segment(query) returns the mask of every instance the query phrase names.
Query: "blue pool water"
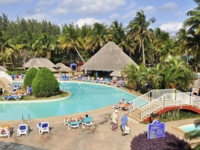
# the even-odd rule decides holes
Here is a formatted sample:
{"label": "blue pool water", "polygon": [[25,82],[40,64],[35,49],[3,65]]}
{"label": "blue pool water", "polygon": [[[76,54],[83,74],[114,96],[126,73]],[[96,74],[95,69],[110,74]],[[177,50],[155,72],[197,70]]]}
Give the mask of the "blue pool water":
{"label": "blue pool water", "polygon": [[[127,92],[123,91],[118,88],[116,88],[109,86],[97,84],[80,82],[61,82],[60,85],[60,89],[63,89],[70,92],[72,95],[66,98],[58,99],[60,100],[38,101],[31,102],[29,101],[12,101],[1,102],[0,105],[0,121],[11,120],[21,120],[23,114],[24,118],[24,119],[28,119],[28,115],[30,114],[30,118],[32,119],[37,118],[43,118],[55,116],[60,116],[77,113],[81,112],[85,112],[118,103],[120,99],[125,98],[128,102],[136,98],[137,97]],[[146,103],[145,100],[144,103]]]}
{"label": "blue pool water", "polygon": [[189,132],[195,130],[200,130],[200,126],[195,128],[194,124],[187,124],[189,125],[180,126],[179,128],[185,132]]}

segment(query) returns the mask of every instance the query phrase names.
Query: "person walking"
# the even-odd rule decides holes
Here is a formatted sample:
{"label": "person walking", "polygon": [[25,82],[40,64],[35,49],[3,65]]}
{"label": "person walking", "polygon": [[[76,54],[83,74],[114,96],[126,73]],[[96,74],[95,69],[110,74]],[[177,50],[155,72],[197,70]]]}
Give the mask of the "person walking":
{"label": "person walking", "polygon": [[128,115],[127,117],[128,112],[125,112],[121,119],[121,123],[122,133],[123,137],[125,134],[125,128],[128,127]]}
{"label": "person walking", "polygon": [[112,130],[115,131],[118,127],[118,110],[115,110],[115,112],[113,112],[112,117]]}

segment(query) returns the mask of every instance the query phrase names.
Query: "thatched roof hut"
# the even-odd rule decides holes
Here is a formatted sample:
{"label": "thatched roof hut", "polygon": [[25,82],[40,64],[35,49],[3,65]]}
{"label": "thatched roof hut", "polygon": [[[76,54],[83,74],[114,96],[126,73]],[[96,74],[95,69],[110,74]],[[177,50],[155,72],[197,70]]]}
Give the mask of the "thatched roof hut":
{"label": "thatched roof hut", "polygon": [[7,69],[5,67],[1,66],[0,67],[0,71],[7,71]]}
{"label": "thatched roof hut", "polygon": [[57,62],[56,67],[60,72],[70,72],[71,70],[71,68],[67,66],[62,63],[58,63]]}
{"label": "thatched roof hut", "polygon": [[42,68],[42,67],[51,68],[55,68],[56,67],[55,64],[54,64],[49,60],[45,58],[33,58],[31,59],[26,63],[22,66],[26,69],[27,69],[31,67]]}
{"label": "thatched roof hut", "polygon": [[89,70],[104,71],[110,71],[119,70],[123,70],[126,65],[131,63],[135,65],[138,65],[127,55],[113,42],[109,42],[103,47],[92,57],[82,66],[81,65],[81,69]]}

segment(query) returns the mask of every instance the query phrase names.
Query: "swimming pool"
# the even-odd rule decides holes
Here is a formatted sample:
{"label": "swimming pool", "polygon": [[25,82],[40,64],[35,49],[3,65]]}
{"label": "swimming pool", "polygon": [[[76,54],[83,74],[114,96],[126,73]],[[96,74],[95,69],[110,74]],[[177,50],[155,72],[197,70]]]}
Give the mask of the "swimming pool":
{"label": "swimming pool", "polygon": [[9,101],[0,103],[0,121],[11,120],[21,120],[23,114],[24,119],[28,119],[29,114],[31,119],[38,118],[43,118],[55,116],[61,116],[66,115],[93,110],[114,104],[118,103],[120,99],[125,98],[129,102],[137,97],[127,92],[123,91],[118,88],[115,88],[110,86],[92,83],[78,82],[73,82],[60,82],[60,88],[70,92],[72,95],[66,98],[62,98],[58,100],[40,101],[32,101],[34,102],[26,101],[15,101],[13,102]]}
{"label": "swimming pool", "polygon": [[189,132],[195,130],[200,130],[200,126],[199,126],[195,128],[195,125],[193,124],[189,124],[187,125],[179,126],[178,128],[185,132]]}

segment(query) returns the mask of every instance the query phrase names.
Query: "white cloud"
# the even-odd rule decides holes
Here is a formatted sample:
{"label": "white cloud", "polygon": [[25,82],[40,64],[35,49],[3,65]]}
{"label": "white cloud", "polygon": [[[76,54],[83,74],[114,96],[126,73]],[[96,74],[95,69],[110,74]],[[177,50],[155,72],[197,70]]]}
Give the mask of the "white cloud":
{"label": "white cloud", "polygon": [[93,18],[86,18],[84,19],[79,19],[78,22],[77,20],[75,24],[76,24],[80,27],[84,25],[84,24],[91,25],[92,25],[97,22],[100,23],[100,20]]}
{"label": "white cloud", "polygon": [[57,8],[50,11],[50,13],[57,15],[58,14],[65,14],[69,12],[69,10],[57,7]]}
{"label": "white cloud", "polygon": [[155,13],[157,10],[152,6],[148,6],[144,7],[142,6],[141,5],[140,10],[142,10],[146,13]]}
{"label": "white cloud", "polygon": [[136,15],[136,11],[130,11],[130,12],[126,14],[123,16],[122,15],[122,19],[124,19],[131,18],[131,19],[135,17]]}
{"label": "white cloud", "polygon": [[135,7],[136,5],[136,3],[135,2],[131,2],[130,4],[129,2],[127,9],[129,10]]}
{"label": "white cloud", "polygon": [[180,29],[182,28],[183,24],[182,22],[169,22],[164,24],[163,23],[160,27],[160,29],[161,29],[172,34],[176,32]]}
{"label": "white cloud", "polygon": [[22,17],[25,19],[34,19],[40,21],[45,20],[50,21],[51,19],[50,15],[48,15],[45,13],[39,13],[35,14]]}
{"label": "white cloud", "polygon": [[111,19],[116,19],[121,18],[121,15],[119,14],[113,14],[108,17]]}
{"label": "white cloud", "polygon": [[47,5],[51,5],[56,1],[54,0],[41,0],[36,4],[40,6]]}
{"label": "white cloud", "polygon": [[42,13],[44,11],[41,9],[37,8],[35,9],[31,9],[27,11],[27,14],[31,14],[29,15],[34,14]]}
{"label": "white cloud", "polygon": [[[65,12],[71,12],[86,13],[84,14],[90,13],[94,14],[97,13],[97,14],[109,12],[115,10],[120,7],[124,5],[126,5],[126,0],[108,0],[104,1],[100,0],[78,0],[74,1],[70,0],[62,0],[64,1],[59,1],[56,9],[62,9],[68,10]],[[59,14],[59,10],[57,13]]]}
{"label": "white cloud", "polygon": [[166,3],[168,4],[164,4],[164,5],[159,7],[158,9],[161,11],[168,11],[177,10],[178,9],[178,5],[174,3]]}

